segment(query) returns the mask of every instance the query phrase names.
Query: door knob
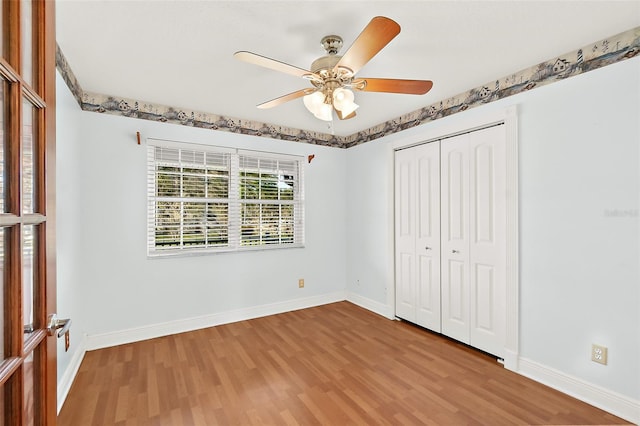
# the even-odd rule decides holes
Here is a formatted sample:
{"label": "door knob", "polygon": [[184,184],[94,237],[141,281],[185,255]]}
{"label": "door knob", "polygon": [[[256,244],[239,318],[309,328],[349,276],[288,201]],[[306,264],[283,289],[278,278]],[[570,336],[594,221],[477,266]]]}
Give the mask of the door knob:
{"label": "door knob", "polygon": [[457,250],[452,250],[452,253],[454,254],[458,254],[461,253]]}
{"label": "door knob", "polygon": [[426,245],[425,250],[431,250],[431,247],[427,246]]}
{"label": "door knob", "polygon": [[60,329],[58,333],[57,332],[57,337],[62,337],[66,333],[67,333],[71,325],[71,319],[61,319],[57,318],[57,314],[51,314],[48,319],[48,323],[47,330],[48,335],[51,336],[55,334],[56,330]]}

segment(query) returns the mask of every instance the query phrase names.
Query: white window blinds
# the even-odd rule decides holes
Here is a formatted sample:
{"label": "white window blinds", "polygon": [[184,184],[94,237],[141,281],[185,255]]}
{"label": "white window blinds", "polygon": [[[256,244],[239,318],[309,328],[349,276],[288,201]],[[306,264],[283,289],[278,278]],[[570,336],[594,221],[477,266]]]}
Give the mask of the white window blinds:
{"label": "white window blinds", "polygon": [[296,242],[296,237],[302,239],[302,208],[299,165],[299,160],[260,157],[253,154],[240,154],[239,159],[239,197],[240,201],[241,245],[245,246],[289,244],[302,243],[302,240]]}
{"label": "white window blinds", "polygon": [[148,144],[148,250],[149,256],[301,246],[304,242],[303,186],[301,157],[288,156],[248,151],[237,152],[229,149],[195,145],[181,144],[149,139]]}

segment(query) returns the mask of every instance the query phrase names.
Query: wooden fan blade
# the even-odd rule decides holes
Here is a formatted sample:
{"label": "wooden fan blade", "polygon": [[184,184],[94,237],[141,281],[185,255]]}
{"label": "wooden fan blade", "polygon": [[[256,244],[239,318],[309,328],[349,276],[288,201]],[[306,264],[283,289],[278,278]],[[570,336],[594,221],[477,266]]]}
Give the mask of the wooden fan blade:
{"label": "wooden fan blade", "polygon": [[312,72],[295,66],[247,51],[239,51],[234,53],[234,57],[245,62],[271,69],[277,71],[300,77],[310,76],[314,75]]}
{"label": "wooden fan blade", "polygon": [[334,67],[334,71],[337,71],[339,67],[345,67],[351,70],[355,74],[359,70],[397,35],[400,31],[400,26],[394,21],[385,17],[379,16],[373,18],[360,34],[340,60]]}
{"label": "wooden fan blade", "polygon": [[317,89],[308,88],[300,90],[288,94],[257,105],[258,108],[263,109],[271,108],[292,100],[296,99],[315,92]]}
{"label": "wooden fan blade", "polygon": [[[354,80],[353,88],[357,90],[373,92],[402,93],[400,94],[414,94],[419,95],[427,93],[433,87],[433,82],[429,80],[415,80],[393,79],[366,78]],[[360,89],[361,81],[364,82],[363,87]]]}

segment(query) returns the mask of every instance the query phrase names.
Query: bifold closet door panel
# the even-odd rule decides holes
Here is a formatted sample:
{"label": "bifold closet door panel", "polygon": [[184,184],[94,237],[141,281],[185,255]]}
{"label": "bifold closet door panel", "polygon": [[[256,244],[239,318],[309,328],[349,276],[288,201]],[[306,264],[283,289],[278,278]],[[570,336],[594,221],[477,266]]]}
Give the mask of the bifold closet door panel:
{"label": "bifold closet door panel", "polygon": [[416,172],[415,160],[411,151],[408,149],[395,152],[395,258],[396,316],[412,322],[416,322],[416,257],[415,250],[416,228],[416,208],[415,204]]}
{"label": "bifold closet door panel", "polygon": [[439,203],[440,177],[439,142],[434,142],[395,152],[395,190],[396,280],[396,316],[435,331],[441,332],[440,295],[440,210]]}
{"label": "bifold closet door panel", "polygon": [[469,147],[469,133],[446,139],[441,142],[441,289],[442,315],[442,333],[465,343],[469,343],[470,334],[469,317],[470,312],[469,303]]}
{"label": "bifold closet door panel", "polygon": [[480,349],[498,356],[503,356],[506,330],[506,203],[505,133],[503,126],[496,126],[471,133],[469,140],[470,208],[469,233],[470,237],[470,274],[469,279],[470,301],[470,344]]}
{"label": "bifold closet door panel", "polygon": [[417,176],[416,199],[416,238],[415,251],[416,255],[417,301],[416,324],[440,333],[441,329],[440,238],[440,156],[439,141],[415,147],[415,156]]}
{"label": "bifold closet door panel", "polygon": [[504,356],[506,321],[506,139],[504,125],[492,127],[444,139],[440,141],[401,150],[395,153],[396,316],[400,317],[468,344],[500,357]]}

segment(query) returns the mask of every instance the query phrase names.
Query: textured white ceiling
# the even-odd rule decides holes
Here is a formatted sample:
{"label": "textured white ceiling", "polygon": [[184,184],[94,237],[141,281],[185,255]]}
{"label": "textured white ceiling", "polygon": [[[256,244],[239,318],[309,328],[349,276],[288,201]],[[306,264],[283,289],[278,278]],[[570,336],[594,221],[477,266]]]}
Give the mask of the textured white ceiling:
{"label": "textured white ceiling", "polygon": [[[265,1],[169,1],[57,0],[57,41],[84,90],[98,93],[284,126],[345,136],[370,127],[624,31],[640,26],[640,1]],[[319,41],[325,35],[338,34],[345,40],[342,54],[372,17],[380,15],[395,19],[402,28],[400,34],[356,75],[362,77],[432,79],[435,87],[422,96],[356,92],[356,101],[360,106],[355,119],[333,122],[332,126],[313,117],[299,99],[268,110],[257,110],[256,104],[309,86],[308,81],[235,60],[232,55],[237,50],[247,50],[307,69],[313,60],[324,54]]]}

